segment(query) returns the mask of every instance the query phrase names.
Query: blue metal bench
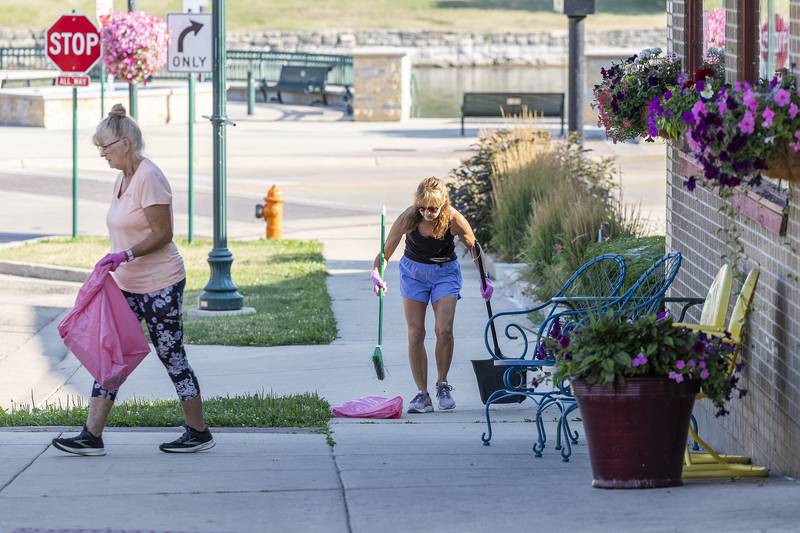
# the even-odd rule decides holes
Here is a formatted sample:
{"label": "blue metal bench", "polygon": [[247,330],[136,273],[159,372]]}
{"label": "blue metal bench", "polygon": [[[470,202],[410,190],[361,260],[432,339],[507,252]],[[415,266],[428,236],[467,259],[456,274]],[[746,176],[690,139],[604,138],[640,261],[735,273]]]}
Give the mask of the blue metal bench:
{"label": "blue metal bench", "polygon": [[[504,328],[507,339],[522,339],[523,349],[519,359],[495,360],[495,366],[508,367],[504,376],[504,389],[496,391],[497,399],[511,394],[522,394],[532,399],[536,405],[537,442],[533,446],[534,455],[540,458],[546,442],[546,433],[541,414],[553,405],[560,411],[556,434],[556,449],[561,451],[562,460],[568,461],[571,454],[571,445],[577,442],[578,434],[570,429],[568,415],[578,407],[567,383],[554,383],[552,388],[538,392],[535,387],[513,387],[511,378],[518,372],[538,368],[555,366],[555,354],[549,346],[560,336],[578,328],[590,317],[611,312],[633,319],[659,310],[663,305],[664,295],[678,273],[681,262],[681,254],[673,251],[666,254],[645,271],[623,295],[615,296],[616,292],[600,294],[602,288],[619,290],[623,280],[613,286],[595,281],[578,285],[585,292],[581,293],[572,287],[585,265],[570,278],[560,292],[543,305],[531,310],[499,313],[490,318],[485,329],[486,348],[492,353],[488,338],[489,325],[504,317],[529,313],[548,307],[549,311],[538,327],[534,329],[533,351],[528,359],[529,343],[524,328],[517,324],[511,323]],[[486,416],[487,422],[487,432],[482,435],[483,443],[488,446],[492,436],[491,423],[487,402]],[[624,279],[624,267],[621,274]],[[562,445],[562,433],[565,438]]]}

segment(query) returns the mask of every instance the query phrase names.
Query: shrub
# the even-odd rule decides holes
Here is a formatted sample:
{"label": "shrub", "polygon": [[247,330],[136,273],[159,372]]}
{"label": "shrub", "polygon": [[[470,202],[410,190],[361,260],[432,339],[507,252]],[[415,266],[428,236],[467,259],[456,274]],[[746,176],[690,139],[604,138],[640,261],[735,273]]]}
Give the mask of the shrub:
{"label": "shrub", "polygon": [[465,216],[474,230],[477,238],[485,247],[492,241],[492,231],[490,225],[492,217],[493,199],[492,195],[493,185],[492,175],[496,162],[502,161],[504,153],[510,149],[519,146],[525,147],[531,142],[535,144],[539,138],[549,138],[546,133],[531,126],[525,126],[506,130],[482,132],[473,156],[451,171],[447,178],[452,206]]}

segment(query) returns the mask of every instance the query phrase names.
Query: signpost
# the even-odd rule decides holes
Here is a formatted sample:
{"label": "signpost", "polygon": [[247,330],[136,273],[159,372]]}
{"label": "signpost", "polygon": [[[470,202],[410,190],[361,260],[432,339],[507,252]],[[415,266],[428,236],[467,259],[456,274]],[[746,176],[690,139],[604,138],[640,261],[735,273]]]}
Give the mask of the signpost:
{"label": "signpost", "polygon": [[575,133],[582,139],[584,126],[583,113],[583,93],[585,86],[584,30],[584,20],[586,16],[595,13],[595,0],[553,0],[554,11],[567,15],[569,19],[568,36],[568,129],[570,133]]}
{"label": "signpost", "polygon": [[88,77],[78,76],[72,81],[66,81],[70,76],[64,74],[80,75],[91,69],[100,57],[100,35],[96,27],[86,16],[73,13],[69,15],[63,15],[46,31],[46,55],[62,72],[60,85],[69,83],[72,87],[73,119],[72,136],[72,152],[73,160],[72,169],[73,193],[72,226],[72,237],[76,238],[78,234],[78,207],[77,128],[77,86],[88,86]]}
{"label": "signpost", "polygon": [[[96,0],[96,17],[101,28],[109,22],[113,9],[113,0]],[[102,39],[101,42],[100,93],[100,115],[101,121],[105,116],[104,106],[105,94],[106,70],[104,61],[101,61],[105,51],[102,48]]]}
{"label": "signpost", "polygon": [[212,18],[210,14],[194,14],[172,13],[167,15],[167,23],[170,39],[168,50],[168,71],[188,73],[188,91],[189,95],[188,124],[189,131],[188,136],[188,240],[190,244],[193,240],[194,190],[193,184],[194,168],[194,146],[195,96],[195,73],[212,73]]}

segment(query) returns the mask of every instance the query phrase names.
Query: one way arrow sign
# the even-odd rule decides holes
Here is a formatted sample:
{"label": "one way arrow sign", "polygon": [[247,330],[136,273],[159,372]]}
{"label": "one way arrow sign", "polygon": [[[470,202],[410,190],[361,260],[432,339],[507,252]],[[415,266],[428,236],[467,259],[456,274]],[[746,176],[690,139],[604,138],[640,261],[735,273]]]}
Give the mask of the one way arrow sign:
{"label": "one way arrow sign", "polygon": [[195,73],[212,73],[212,14],[206,14],[172,13],[167,15],[167,23],[170,36],[170,42],[168,50],[168,71],[172,72]]}

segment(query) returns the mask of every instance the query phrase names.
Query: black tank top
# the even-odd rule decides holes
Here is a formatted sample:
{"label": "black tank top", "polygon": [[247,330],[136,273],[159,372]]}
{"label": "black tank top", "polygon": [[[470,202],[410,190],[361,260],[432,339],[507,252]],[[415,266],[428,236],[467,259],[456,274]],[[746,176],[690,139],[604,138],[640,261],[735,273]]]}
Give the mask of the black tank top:
{"label": "black tank top", "polygon": [[457,256],[455,251],[454,237],[449,228],[442,239],[437,239],[434,237],[426,237],[420,234],[418,228],[406,234],[404,256],[416,262],[429,264],[444,263],[456,260]]}

